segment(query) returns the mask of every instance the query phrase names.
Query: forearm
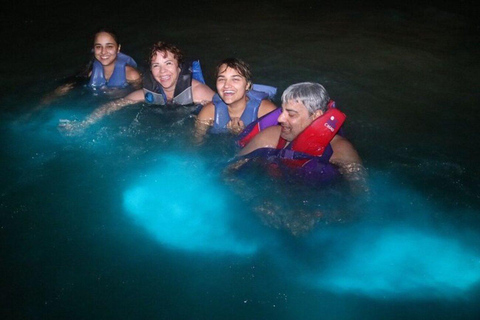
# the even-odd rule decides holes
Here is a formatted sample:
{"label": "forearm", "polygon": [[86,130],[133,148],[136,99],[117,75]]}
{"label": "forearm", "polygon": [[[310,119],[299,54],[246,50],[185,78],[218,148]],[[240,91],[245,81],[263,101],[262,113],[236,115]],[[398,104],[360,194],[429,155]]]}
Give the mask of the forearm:
{"label": "forearm", "polygon": [[369,189],[367,183],[367,178],[368,174],[365,168],[360,161],[358,162],[334,162],[333,164],[337,166],[344,179],[349,182],[351,187],[354,192],[365,191],[363,192],[368,192]]}
{"label": "forearm", "polygon": [[41,105],[45,105],[50,103],[56,99],[61,97],[65,95],[69,92],[74,88],[74,83],[67,83],[57,88],[52,92],[48,94],[44,97],[42,98]]}
{"label": "forearm", "polygon": [[143,83],[142,78],[138,78],[140,79],[136,79],[134,80],[128,81],[131,86],[136,90],[142,89],[142,85]]}
{"label": "forearm", "polygon": [[213,126],[213,120],[207,120],[199,119],[197,118],[195,122],[195,132],[194,136],[196,144],[201,144],[203,141],[204,136],[206,135],[209,129],[209,128]]}
{"label": "forearm", "polygon": [[128,105],[135,103],[135,101],[128,99],[122,98],[117,100],[109,102],[94,110],[83,122],[83,123],[87,125],[91,125],[95,123],[105,116],[115,112],[123,108]]}

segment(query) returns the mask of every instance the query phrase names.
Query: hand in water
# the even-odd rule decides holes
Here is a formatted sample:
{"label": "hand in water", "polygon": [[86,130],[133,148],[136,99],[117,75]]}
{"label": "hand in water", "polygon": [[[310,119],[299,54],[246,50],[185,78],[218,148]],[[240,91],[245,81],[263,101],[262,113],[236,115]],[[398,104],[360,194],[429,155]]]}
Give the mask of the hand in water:
{"label": "hand in water", "polygon": [[51,93],[47,95],[42,99],[41,104],[42,105],[50,104],[50,103],[56,99],[65,95],[69,92],[74,88],[74,83],[67,83],[57,88]]}
{"label": "hand in water", "polygon": [[239,119],[241,118],[236,117],[234,118],[232,118],[231,121],[228,122],[226,127],[230,130],[229,131],[236,135],[240,134],[245,128],[245,126],[242,120]]}
{"label": "hand in water", "polygon": [[71,121],[67,119],[60,119],[57,127],[59,131],[63,134],[67,136],[77,136],[83,134],[84,131],[86,127],[84,123],[85,122],[79,122],[75,120]]}

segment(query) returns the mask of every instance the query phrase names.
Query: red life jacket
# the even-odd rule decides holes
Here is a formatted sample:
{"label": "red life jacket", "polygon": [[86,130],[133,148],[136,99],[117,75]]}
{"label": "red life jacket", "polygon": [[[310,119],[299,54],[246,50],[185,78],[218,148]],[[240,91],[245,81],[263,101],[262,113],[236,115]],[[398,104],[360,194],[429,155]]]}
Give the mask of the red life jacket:
{"label": "red life jacket", "polygon": [[[330,143],[333,138],[339,131],[346,118],[345,114],[335,108],[334,100],[328,103],[328,110],[321,116],[316,119],[287,146],[287,141],[280,137],[276,148],[260,148],[242,157],[262,160],[261,159],[267,160],[266,169],[270,175],[278,177],[286,177],[289,179],[299,179],[303,182],[307,181],[316,184],[320,183],[322,184],[329,183],[335,180],[339,174],[337,168],[328,162],[333,152]],[[250,124],[239,137],[237,144],[241,146],[247,144],[257,133],[266,128],[273,125],[278,125],[277,119],[281,112],[281,109],[277,109],[258,119],[256,123]]]}
{"label": "red life jacket", "polygon": [[322,156],[325,150],[342,125],[346,118],[345,114],[335,108],[331,108],[322,115],[316,119],[306,128],[286,147],[287,141],[280,137],[276,148],[290,150],[297,155],[294,157],[285,156],[284,159],[287,165],[295,167],[302,167],[312,158],[298,159],[298,153],[316,157]]}

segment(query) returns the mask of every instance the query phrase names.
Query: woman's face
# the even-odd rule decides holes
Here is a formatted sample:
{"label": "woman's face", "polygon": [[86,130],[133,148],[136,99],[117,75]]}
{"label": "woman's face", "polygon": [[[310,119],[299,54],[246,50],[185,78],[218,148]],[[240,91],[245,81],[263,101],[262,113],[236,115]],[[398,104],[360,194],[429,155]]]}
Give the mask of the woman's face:
{"label": "woman's face", "polygon": [[224,102],[228,105],[232,104],[246,98],[246,92],[250,84],[247,81],[245,77],[240,74],[237,70],[226,66],[227,65],[221,65],[219,69],[220,71],[217,77],[216,84],[217,92]]}
{"label": "woman's face", "polygon": [[165,90],[174,90],[181,70],[177,61],[172,53],[168,51],[164,52],[159,52],[151,59],[151,70],[152,74],[156,80]]}
{"label": "woman's face", "polygon": [[95,36],[94,43],[94,53],[95,57],[103,66],[107,66],[113,64],[117,58],[117,54],[120,50],[120,46],[118,44],[112,36],[112,35],[106,32],[100,32]]}

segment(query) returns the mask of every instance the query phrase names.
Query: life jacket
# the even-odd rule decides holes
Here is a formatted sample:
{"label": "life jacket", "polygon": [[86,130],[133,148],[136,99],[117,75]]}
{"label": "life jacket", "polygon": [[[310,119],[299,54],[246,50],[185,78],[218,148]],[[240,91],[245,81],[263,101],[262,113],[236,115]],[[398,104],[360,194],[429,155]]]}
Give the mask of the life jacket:
{"label": "life jacket", "polygon": [[[268,127],[275,125],[278,125],[278,118],[282,112],[282,108],[278,108],[274,110],[248,125],[246,127],[242,133],[238,137],[236,141],[237,145],[242,148],[246,146],[254,136],[255,136],[261,131]],[[332,109],[336,108],[334,100],[330,100],[327,105],[327,112]],[[340,131],[342,130],[340,127]]]}
{"label": "life jacket", "polygon": [[150,104],[161,105],[173,104],[174,105],[189,105],[194,103],[193,98],[192,83],[192,79],[194,79],[204,84],[205,84],[199,60],[190,60],[183,63],[175,86],[174,97],[171,102],[167,102],[167,98],[162,86],[158,83],[150,72],[146,73],[143,80],[143,88],[145,96],[145,102]]}
{"label": "life jacket", "polygon": [[275,96],[277,91],[277,88],[272,86],[260,84],[252,84],[252,90],[257,92],[266,93],[268,94],[268,98],[272,101]]}
{"label": "life jacket", "polygon": [[[213,126],[210,131],[212,133],[225,133],[229,131],[227,127],[228,122],[231,120],[230,116],[228,112],[228,107],[218,94],[215,94],[211,102],[215,105],[215,111],[214,122]],[[267,93],[250,90],[245,94],[248,98],[247,104],[243,113],[240,118],[246,126],[258,118],[258,110],[263,99],[267,99],[268,95]]]}
{"label": "life jacket", "polygon": [[126,66],[128,65],[135,68],[137,67],[137,65],[133,58],[118,51],[113,73],[108,81],[105,79],[103,65],[99,61],[95,59],[92,66],[92,71],[88,85],[93,88],[101,87],[105,86],[110,88],[117,87],[123,88],[129,85],[126,78]]}
{"label": "life jacket", "polygon": [[[333,152],[330,146],[330,142],[339,130],[346,118],[345,114],[335,108],[330,108],[321,116],[316,119],[306,128],[292,141],[286,147],[287,141],[280,137],[276,149],[286,151],[280,152],[280,157],[285,160],[286,164],[292,167],[303,167],[310,161],[315,158],[319,158],[324,162],[328,162]],[[329,152],[325,153],[328,147],[330,147]]]}
{"label": "life jacket", "polygon": [[[304,179],[324,182],[333,180],[339,173],[335,166],[330,164],[329,160],[333,153],[330,142],[340,129],[346,118],[345,114],[335,108],[334,102],[330,101],[328,105],[328,110],[321,116],[316,119],[306,128],[292,141],[286,147],[287,141],[280,137],[278,142],[276,148],[260,148],[242,157],[251,159],[258,158],[266,160],[269,164],[268,171],[274,175],[282,175],[281,172],[287,171],[291,174],[293,170],[296,175]],[[277,109],[262,117],[245,129],[241,136],[237,142],[238,146],[244,146],[260,131],[270,126],[278,124],[278,117],[281,113],[281,109]]]}

